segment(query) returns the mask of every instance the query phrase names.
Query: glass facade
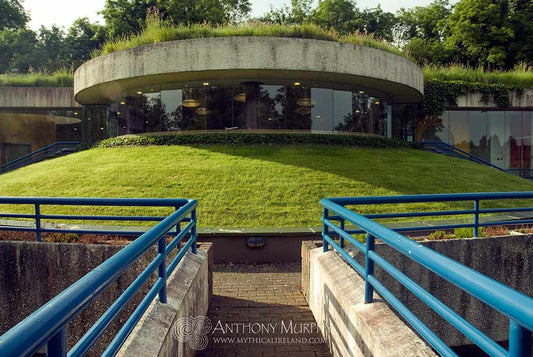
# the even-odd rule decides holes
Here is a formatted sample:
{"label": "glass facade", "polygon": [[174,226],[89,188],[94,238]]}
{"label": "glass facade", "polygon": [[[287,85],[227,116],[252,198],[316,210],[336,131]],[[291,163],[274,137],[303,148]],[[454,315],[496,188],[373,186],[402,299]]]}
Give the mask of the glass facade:
{"label": "glass facade", "polygon": [[108,137],[107,124],[107,110],[105,106],[88,106],[81,108],[51,108],[47,109],[35,108],[24,108],[0,109],[0,164],[4,164],[26,154],[56,142],[72,142],[91,143]]}
{"label": "glass facade", "polygon": [[533,127],[533,111],[521,110],[504,111],[492,110],[449,110],[440,117],[440,121],[425,130],[422,136],[424,140],[440,140],[470,153],[503,168],[526,172],[526,170],[532,169],[531,153],[531,139]]}
{"label": "glass facade", "polygon": [[203,82],[175,83],[136,89],[116,96],[109,108],[109,124],[110,136],[150,132],[193,130],[228,130],[235,129],[258,130],[300,130],[314,132],[332,132],[337,131],[370,134],[382,136],[391,136],[387,131],[390,127],[386,101],[378,96],[370,96],[359,88],[351,88],[335,89],[310,83],[298,82],[281,84],[252,81],[245,81],[237,83],[216,83]]}

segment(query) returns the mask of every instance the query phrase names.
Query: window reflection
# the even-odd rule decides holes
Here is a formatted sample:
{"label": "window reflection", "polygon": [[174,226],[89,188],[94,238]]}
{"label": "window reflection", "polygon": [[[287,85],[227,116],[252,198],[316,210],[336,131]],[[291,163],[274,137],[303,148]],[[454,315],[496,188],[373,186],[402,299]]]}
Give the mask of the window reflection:
{"label": "window reflection", "polygon": [[109,132],[111,136],[146,132],[180,130],[218,130],[243,129],[325,131],[329,132],[338,131],[372,134],[384,136],[386,132],[387,114],[387,104],[379,98],[370,96],[360,89],[346,90],[337,90],[319,87],[315,84],[303,82],[294,82],[286,85],[262,83],[258,81],[243,81],[236,83],[214,83],[200,82],[172,83],[157,87],[142,88],[123,94],[121,98],[109,106]]}

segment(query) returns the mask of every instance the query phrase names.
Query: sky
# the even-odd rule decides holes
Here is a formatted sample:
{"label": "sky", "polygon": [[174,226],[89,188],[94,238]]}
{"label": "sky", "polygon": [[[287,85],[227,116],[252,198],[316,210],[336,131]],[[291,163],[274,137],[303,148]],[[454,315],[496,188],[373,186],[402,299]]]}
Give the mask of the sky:
{"label": "sky", "polygon": [[[54,24],[68,28],[76,18],[83,17],[87,17],[93,22],[98,21],[103,24],[103,18],[96,13],[104,8],[105,0],[24,0],[24,7],[30,12],[31,20],[29,24],[32,29],[36,30],[42,25],[49,27]],[[371,0],[357,0],[358,7],[362,9],[376,7],[379,3],[384,11],[396,12],[401,7],[407,8],[417,6],[427,6],[432,0],[383,0],[379,2]],[[271,6],[277,8],[289,3],[291,0],[251,0],[252,4],[252,11],[251,16],[256,17],[270,10]]]}

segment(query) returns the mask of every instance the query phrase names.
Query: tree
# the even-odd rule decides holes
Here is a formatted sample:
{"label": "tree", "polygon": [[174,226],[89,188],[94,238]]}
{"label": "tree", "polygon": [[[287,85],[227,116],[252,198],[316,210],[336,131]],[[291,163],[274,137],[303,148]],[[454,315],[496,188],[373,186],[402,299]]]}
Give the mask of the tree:
{"label": "tree", "polygon": [[67,50],[67,61],[72,68],[75,69],[90,58],[91,51],[100,47],[104,43],[106,34],[104,26],[91,23],[87,17],[76,19],[68,30],[65,40],[65,47]]}
{"label": "tree", "polygon": [[107,0],[104,9],[101,13],[106,21],[106,26],[109,38],[131,34],[139,32],[145,24],[147,13],[151,8],[156,8],[163,18],[175,24],[207,23],[220,24],[234,22],[238,21],[247,16],[251,10],[251,5],[250,0]]}
{"label": "tree", "polygon": [[52,72],[67,66],[67,55],[68,49],[66,48],[64,39],[65,33],[63,29],[55,25],[54,25],[49,29],[43,26],[40,27],[37,38],[38,40],[37,46],[39,54],[39,61],[32,64],[32,67],[39,70]]}
{"label": "tree", "polygon": [[16,30],[21,29],[25,27],[29,19],[28,15],[25,11],[20,1],[21,0],[0,0],[0,30]]}
{"label": "tree", "polygon": [[103,16],[106,23],[107,35],[110,38],[114,38],[119,36],[123,36],[136,33],[140,31],[145,21],[148,9],[156,5],[156,0],[106,0],[104,9],[100,12]]}
{"label": "tree", "polygon": [[514,39],[514,31],[510,18],[510,3],[506,0],[461,0],[455,7],[454,12],[450,15],[448,24],[450,31],[450,35],[446,41],[457,49],[456,59],[463,64],[473,66],[482,66],[486,69],[500,69],[511,68],[514,64],[514,60],[508,48]]}
{"label": "tree", "polygon": [[308,21],[311,14],[311,6],[312,0],[291,0],[291,5],[289,6],[285,5],[278,9],[273,9],[271,6],[271,10],[258,20],[272,23],[283,24],[299,24],[304,23]]}
{"label": "tree", "polygon": [[157,0],[157,8],[166,16],[171,19],[173,23],[180,24],[201,23],[205,22],[217,24],[229,23],[239,21],[248,15],[251,10],[251,4],[250,0]]}
{"label": "tree", "polygon": [[447,21],[452,11],[448,0],[436,0],[425,7],[415,7],[411,9],[399,9],[397,16],[397,22],[393,30],[394,42],[406,49],[417,62],[421,64],[425,63],[444,64],[451,62],[455,48],[450,44],[445,44],[446,37],[448,33]]}
{"label": "tree", "polygon": [[393,31],[394,27],[397,22],[397,19],[395,15],[389,12],[384,12],[381,8],[379,4],[376,8],[370,9],[365,9],[361,14],[361,23],[359,31],[373,34],[390,42],[394,41],[393,40]]}
{"label": "tree", "polygon": [[362,25],[362,23],[359,10],[354,0],[320,0],[317,6],[312,12],[311,20],[315,23],[325,28],[330,28],[334,29],[340,33],[343,34],[354,32],[360,29]]}
{"label": "tree", "polygon": [[511,3],[512,9],[511,22],[515,35],[515,39],[511,45],[510,50],[516,62],[523,62],[531,66],[533,63],[533,2],[530,0],[513,0]]}

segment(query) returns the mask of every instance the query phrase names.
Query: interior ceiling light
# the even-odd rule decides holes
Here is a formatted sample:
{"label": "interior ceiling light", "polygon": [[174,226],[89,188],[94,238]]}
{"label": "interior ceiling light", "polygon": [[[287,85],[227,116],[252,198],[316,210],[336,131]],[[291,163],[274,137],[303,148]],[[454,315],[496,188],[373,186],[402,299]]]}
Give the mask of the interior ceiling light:
{"label": "interior ceiling light", "polygon": [[138,95],[142,95],[144,93],[142,91],[138,91],[137,93]]}
{"label": "interior ceiling light", "polygon": [[359,93],[360,94],[364,94],[365,92],[361,90]]}
{"label": "interior ceiling light", "polygon": [[196,110],[195,112],[199,115],[206,115],[210,113],[210,111],[205,107],[201,107],[197,109]]}
{"label": "interior ceiling light", "polygon": [[200,102],[198,100],[194,99],[186,99],[182,101],[182,105],[185,107],[190,108],[196,108],[200,106]]}
{"label": "interior ceiling light", "polygon": [[307,115],[311,113],[311,109],[306,107],[300,107],[296,109],[295,112],[301,115]]}
{"label": "interior ceiling light", "polygon": [[208,82],[204,82],[203,85],[205,86],[209,86],[209,83]]}
{"label": "interior ceiling light", "polygon": [[376,106],[377,105],[381,103],[379,101],[375,101]]}
{"label": "interior ceiling light", "polygon": [[311,98],[307,97],[303,97],[305,98],[298,99],[296,103],[298,106],[305,107],[310,107],[312,104]]}
{"label": "interior ceiling light", "polygon": [[302,84],[299,82],[294,82],[294,86],[299,86]]}
{"label": "interior ceiling light", "polygon": [[126,104],[124,100],[123,99],[120,103],[121,105],[125,105]]}
{"label": "interior ceiling light", "polygon": [[233,97],[235,101],[243,103],[247,102],[246,101],[246,93],[244,92],[236,94],[234,97]]}

